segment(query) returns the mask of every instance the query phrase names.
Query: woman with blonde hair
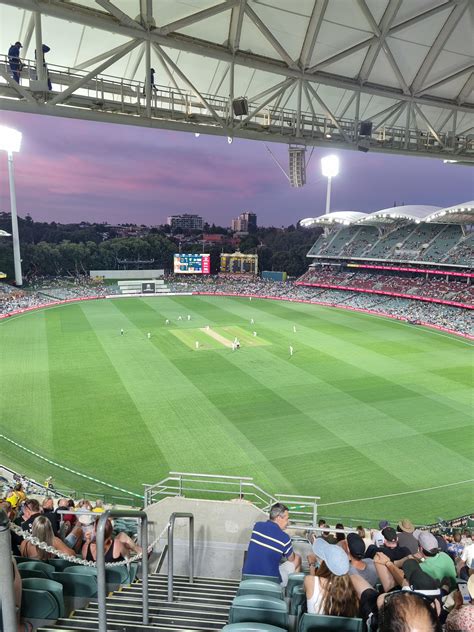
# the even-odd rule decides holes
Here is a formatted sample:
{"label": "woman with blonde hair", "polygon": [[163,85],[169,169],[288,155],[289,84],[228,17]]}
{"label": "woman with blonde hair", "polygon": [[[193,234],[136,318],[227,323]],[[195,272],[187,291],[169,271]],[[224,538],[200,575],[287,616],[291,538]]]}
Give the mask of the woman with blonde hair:
{"label": "woman with blonde hair", "polygon": [[349,559],[346,553],[340,546],[327,543],[323,538],[316,538],[313,544],[313,554],[307,556],[309,564],[310,575],[305,577],[304,585],[307,601],[307,613],[337,616],[354,617],[358,616],[359,601],[349,576]]}
{"label": "woman with blonde hair", "polygon": [[[75,556],[75,552],[70,548],[59,538],[55,536],[49,519],[45,515],[41,515],[34,519],[32,526],[31,535],[49,546],[53,547],[60,552],[69,555]],[[56,556],[33,544],[26,540],[22,540],[20,547],[20,554],[25,557],[32,559],[45,561]]]}

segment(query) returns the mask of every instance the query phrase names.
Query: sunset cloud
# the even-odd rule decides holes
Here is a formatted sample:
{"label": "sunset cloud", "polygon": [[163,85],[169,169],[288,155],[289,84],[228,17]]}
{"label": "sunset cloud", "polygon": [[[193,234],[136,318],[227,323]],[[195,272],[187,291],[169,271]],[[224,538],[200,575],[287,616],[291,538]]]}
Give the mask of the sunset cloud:
{"label": "sunset cloud", "polygon": [[[18,206],[20,214],[30,213],[36,219],[68,222],[86,220],[159,224],[171,213],[198,212],[208,221],[228,225],[232,217],[244,210],[256,211],[261,225],[288,225],[303,217],[321,214],[324,206],[326,184],[319,172],[319,159],[329,151],[317,147],[308,166],[307,186],[302,189],[292,189],[262,143],[237,139],[230,146],[225,138],[148,129],[7,112],[1,112],[1,123],[21,130],[24,134],[22,150],[15,158]],[[422,203],[443,206],[473,198],[472,171],[466,167],[448,167],[438,160],[340,151],[341,174],[333,183],[332,208],[370,211],[400,203]],[[9,208],[6,166],[0,155],[0,211]],[[287,145],[272,145],[272,151],[283,166],[287,166]]]}

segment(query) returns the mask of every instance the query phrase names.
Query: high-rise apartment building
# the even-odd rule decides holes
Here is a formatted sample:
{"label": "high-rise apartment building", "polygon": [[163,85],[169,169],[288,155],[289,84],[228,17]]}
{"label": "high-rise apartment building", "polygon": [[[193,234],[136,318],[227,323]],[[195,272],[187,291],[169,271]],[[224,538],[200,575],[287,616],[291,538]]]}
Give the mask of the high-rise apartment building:
{"label": "high-rise apartment building", "polygon": [[196,214],[190,214],[184,213],[184,214],[169,216],[167,219],[168,226],[169,224],[173,230],[177,228],[192,230],[203,230],[203,218]]}
{"label": "high-rise apartment building", "polygon": [[255,232],[257,228],[257,216],[255,213],[246,212],[239,214],[239,217],[232,220],[232,231],[237,232],[244,233]]}

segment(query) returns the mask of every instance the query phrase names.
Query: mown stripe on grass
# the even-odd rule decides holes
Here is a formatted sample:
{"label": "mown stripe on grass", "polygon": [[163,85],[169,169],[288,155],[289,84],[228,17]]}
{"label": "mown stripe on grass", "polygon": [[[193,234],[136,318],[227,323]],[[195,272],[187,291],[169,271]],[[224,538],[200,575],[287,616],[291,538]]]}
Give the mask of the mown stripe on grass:
{"label": "mown stripe on grass", "polygon": [[48,347],[46,338],[45,311],[30,314],[29,326],[20,320],[9,322],[8,328],[0,326],[0,425],[8,435],[20,441],[27,441],[29,445],[50,445],[52,440],[51,415],[51,399],[49,381]]}
{"label": "mown stripe on grass", "polygon": [[[286,479],[268,463],[266,458],[229,420],[202,392],[195,388],[192,380],[186,379],[176,367],[176,362],[182,362],[192,369],[196,367],[195,357],[203,358],[199,364],[201,372],[212,384],[214,377],[214,357],[223,352],[197,353],[179,343],[165,325],[154,330],[152,339],[145,347],[148,351],[148,357],[140,356],[144,370],[136,369],[127,381],[129,391],[133,392],[137,387],[137,376],[149,386],[151,400],[159,403],[151,406],[150,416],[143,410],[142,415],[149,420],[150,431],[160,436],[160,444],[168,459],[171,469],[191,470],[207,473],[222,473],[257,477],[260,483],[269,487],[277,482],[282,488],[291,489]],[[114,307],[126,321],[127,335],[137,341],[148,319],[148,324],[156,318],[156,310],[146,302],[114,301]],[[115,363],[123,373],[127,371],[126,364],[118,358]],[[146,401],[136,402],[139,407]],[[170,308],[165,305],[164,314]],[[183,322],[183,327],[187,327],[187,322]]]}
{"label": "mown stripe on grass", "polygon": [[[52,403],[52,417],[54,445],[48,447],[48,453],[55,459],[61,459],[68,454],[66,464],[106,480],[133,486],[136,491],[141,481],[136,480],[134,464],[141,461],[165,459],[153,440],[136,407],[127,392],[114,366],[102,349],[98,335],[85,316],[83,310],[98,312],[102,325],[107,317],[106,304],[95,304],[71,305],[59,310],[46,311],[46,325],[50,366],[50,383]],[[118,330],[113,327],[113,335],[118,338]],[[140,448],[136,441],[140,437]],[[103,328],[100,335],[105,335]]]}

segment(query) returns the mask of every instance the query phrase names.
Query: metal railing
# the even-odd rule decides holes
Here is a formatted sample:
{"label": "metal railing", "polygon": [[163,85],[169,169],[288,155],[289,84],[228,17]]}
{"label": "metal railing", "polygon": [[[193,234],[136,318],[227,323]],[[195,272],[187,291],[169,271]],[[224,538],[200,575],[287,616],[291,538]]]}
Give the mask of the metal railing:
{"label": "metal railing", "polygon": [[145,507],[166,497],[182,497],[200,499],[208,499],[242,501],[248,501],[267,513],[271,506],[280,501],[289,507],[291,524],[306,526],[317,526],[319,496],[308,496],[284,494],[270,494],[253,482],[253,477],[243,477],[196,473],[170,472],[168,477],[153,485],[144,484],[144,491]]}
{"label": "metal railing", "polygon": [[10,522],[6,512],[0,509],[0,601],[3,623],[3,630],[12,631],[17,629],[16,614],[16,609],[12,560],[11,549],[11,539],[9,526]]}
{"label": "metal railing", "polygon": [[277,501],[276,497],[268,493],[253,482],[253,477],[246,477],[219,475],[196,473],[170,472],[168,477],[153,485],[144,484],[144,493],[145,507],[165,497],[174,496],[184,496],[190,498],[214,498],[220,500],[245,499],[250,501],[257,506],[265,510]]}
{"label": "metal railing", "polygon": [[[298,142],[331,139],[336,142],[355,143],[359,137],[359,126],[357,121],[342,117],[331,118],[322,113],[302,112],[299,116],[296,110],[271,106],[259,109],[259,102],[248,102],[249,112],[255,112],[244,127],[256,131],[264,131],[270,134],[294,138]],[[186,122],[196,124],[229,127],[230,132],[235,122],[240,127],[241,119],[234,117],[228,97],[203,92],[202,94],[221,119],[218,123],[196,95],[189,90],[156,84],[152,87],[150,109],[150,117],[162,120]],[[100,73],[81,85],[67,99],[67,104],[101,111],[142,116],[146,114],[145,82]],[[369,137],[365,137],[369,142],[371,148],[462,156],[471,154],[474,149],[474,139],[467,133],[454,135],[447,131],[440,131],[435,135],[430,130],[382,125]],[[47,63],[48,73],[55,92],[61,92],[88,76],[88,71]],[[30,86],[30,82],[36,80],[36,61],[24,59],[20,82],[25,88]],[[6,74],[11,74],[7,55],[0,55],[0,67]],[[0,76],[0,87],[19,97],[8,85]]]}
{"label": "metal railing", "polygon": [[174,555],[174,532],[175,522],[177,518],[185,518],[189,519],[189,582],[191,585],[194,581],[194,515],[191,513],[174,512],[170,517],[168,528],[168,601],[173,602],[173,589],[174,579],[173,575]]}
{"label": "metal railing", "polygon": [[147,515],[144,511],[124,510],[107,510],[101,514],[97,524],[96,535],[96,553],[98,592],[98,628],[99,632],[107,632],[106,589],[106,576],[104,543],[105,539],[105,526],[108,518],[135,518],[141,521],[141,532],[140,543],[143,552],[142,561],[142,621],[144,625],[148,625],[148,557],[147,553],[148,547],[148,519]]}

